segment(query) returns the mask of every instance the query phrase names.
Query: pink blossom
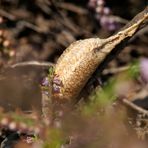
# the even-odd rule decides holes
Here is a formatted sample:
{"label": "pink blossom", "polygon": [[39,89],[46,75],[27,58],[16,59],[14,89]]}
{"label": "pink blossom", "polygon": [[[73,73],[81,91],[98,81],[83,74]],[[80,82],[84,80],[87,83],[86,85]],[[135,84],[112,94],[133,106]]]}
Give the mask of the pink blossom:
{"label": "pink blossom", "polygon": [[145,83],[148,83],[148,58],[142,58],[140,61],[140,73],[142,78]]}

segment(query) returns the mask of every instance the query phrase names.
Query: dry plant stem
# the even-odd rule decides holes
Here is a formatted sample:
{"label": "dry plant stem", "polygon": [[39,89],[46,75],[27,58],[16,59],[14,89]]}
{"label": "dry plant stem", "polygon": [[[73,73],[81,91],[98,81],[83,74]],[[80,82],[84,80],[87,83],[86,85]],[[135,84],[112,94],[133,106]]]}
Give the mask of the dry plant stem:
{"label": "dry plant stem", "polygon": [[126,65],[128,66],[119,67],[106,69],[103,71],[103,75],[112,74],[120,73],[125,71],[129,70],[130,66]]}
{"label": "dry plant stem", "polygon": [[148,26],[147,26],[142,29],[137,33],[136,33],[132,39],[133,40],[137,38],[138,37],[144,36],[143,35],[148,33]]}
{"label": "dry plant stem", "polygon": [[25,61],[27,62],[22,62],[11,65],[11,68],[21,67],[26,66],[34,66],[43,67],[47,67],[47,68],[51,66],[54,66],[54,64],[49,62],[45,62],[31,61]]}
{"label": "dry plant stem", "polygon": [[59,93],[54,95],[55,100],[56,99],[65,101],[66,100],[72,100],[77,96],[84,86],[88,80],[100,64],[111,52],[115,47],[128,38],[131,38],[138,30],[144,24],[145,24],[148,18],[148,6],[145,10],[138,15],[127,25],[120,31],[116,34],[106,39],[94,38],[93,38],[82,40],[77,41],[71,44],[64,52],[58,60],[56,65],[55,68],[55,77],[60,83],[61,81],[60,85],[55,83],[55,85],[53,82],[53,89],[54,91],[54,86],[59,88]]}
{"label": "dry plant stem", "polygon": [[148,111],[142,108],[131,102],[127,99],[123,98],[125,99],[122,99],[122,102],[126,105],[140,113],[146,116],[148,116]]}
{"label": "dry plant stem", "polygon": [[[42,30],[40,28],[33,24],[24,20],[20,20],[18,21],[19,23],[19,27],[20,25],[25,26],[37,32],[42,33]],[[12,21],[17,21],[17,17],[8,12],[4,10],[0,9],[0,15],[1,15]]]}
{"label": "dry plant stem", "polygon": [[57,2],[57,6],[63,9],[71,11],[77,13],[81,15],[84,15],[88,13],[88,11],[87,10],[73,4],[65,2],[60,3],[62,2],[58,3]]}
{"label": "dry plant stem", "polygon": [[[48,91],[47,91],[43,89],[41,89],[42,91],[42,116],[43,122],[47,125],[49,125],[51,122],[52,118],[52,114],[51,99],[51,87],[49,87]],[[23,62],[17,63],[11,66],[11,68],[23,67],[28,66],[34,66],[39,67],[48,68],[52,66],[54,66],[54,64],[49,62],[45,62],[31,61],[26,61],[28,62]]]}
{"label": "dry plant stem", "polygon": [[43,121],[46,125],[50,125],[52,120],[52,114],[51,99],[51,95],[50,94],[46,94],[48,93],[42,90],[42,117]]}
{"label": "dry plant stem", "polygon": [[124,24],[128,23],[128,20],[122,18],[118,16],[113,15],[109,16],[111,17],[117,22]]}
{"label": "dry plant stem", "polygon": [[0,10],[0,15],[5,17],[9,19],[10,20],[14,21],[16,19],[15,16],[14,16],[11,14],[1,9]]}

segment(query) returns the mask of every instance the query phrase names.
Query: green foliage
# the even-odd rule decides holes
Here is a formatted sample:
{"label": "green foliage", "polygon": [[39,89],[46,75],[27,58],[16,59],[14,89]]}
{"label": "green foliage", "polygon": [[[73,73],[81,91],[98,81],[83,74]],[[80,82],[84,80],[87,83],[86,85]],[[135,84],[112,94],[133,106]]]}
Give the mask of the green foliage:
{"label": "green foliage", "polygon": [[[66,127],[70,129],[71,133],[70,134],[74,132],[72,131],[78,130],[78,135],[80,131],[80,135],[81,133],[81,128],[84,128],[84,132],[87,125],[90,122],[95,118],[94,122],[101,121],[103,122],[102,125],[107,122],[108,124],[111,120],[110,114],[109,116],[108,116],[101,111],[103,111],[109,106],[118,98],[117,87],[121,86],[120,84],[124,83],[125,82],[129,82],[129,83],[135,79],[139,74],[139,64],[136,60],[136,62],[134,62],[130,65],[128,70],[122,73],[112,77],[103,87],[104,88],[97,88],[90,96],[90,101],[84,104],[78,108],[77,112],[79,113],[75,112],[78,117],[79,120],[82,120],[82,122],[77,122],[76,129],[73,127],[75,127],[75,123],[71,122],[67,122]],[[63,128],[55,128],[52,126],[45,126],[42,132],[41,132],[43,136],[41,136],[35,135],[34,139],[33,139],[35,143],[39,140],[41,139],[43,141],[42,146],[44,148],[61,148],[61,146],[67,142],[65,142],[67,137],[62,136],[64,135],[66,131],[63,131]],[[9,113],[10,118],[18,123],[25,123],[29,130],[29,127],[33,127],[37,126],[39,121],[20,115],[22,114]],[[91,147],[97,147],[98,143],[100,145],[106,144],[107,138],[105,134],[104,138],[101,134],[101,141],[92,142],[88,143],[91,144]],[[50,67],[49,71],[48,79],[51,84],[54,73],[54,67]],[[2,114],[0,114],[0,118],[2,118],[5,116]],[[71,117],[70,120],[73,121],[73,117]],[[90,133],[93,128],[91,129],[90,127]],[[42,125],[42,122],[38,124]],[[93,123],[95,124],[93,125],[97,124],[99,123]],[[49,88],[46,90],[49,91]],[[110,129],[110,125],[106,125],[109,126]],[[119,116],[119,111],[118,114]],[[121,114],[120,117],[121,119]],[[81,125],[84,124],[83,126]]]}
{"label": "green foliage", "polygon": [[135,62],[131,63],[128,70],[122,73],[117,76],[112,78],[105,84],[103,88],[97,88],[93,94],[91,94],[90,98],[90,102],[86,105],[83,108],[83,113],[87,114],[88,115],[97,112],[98,109],[103,108],[104,108],[114,102],[117,98],[116,88],[118,87],[118,84],[125,82],[129,82],[138,77],[139,75],[139,61],[133,61]]}
{"label": "green foliage", "polygon": [[48,71],[48,77],[49,81],[50,81],[54,74],[55,69],[53,68],[55,67],[51,66]]}
{"label": "green foliage", "polygon": [[44,142],[43,147],[44,148],[61,148],[61,146],[63,143],[63,142],[60,129],[50,129],[46,132],[48,132],[47,135],[46,139],[47,138]]}
{"label": "green foliage", "polygon": [[87,115],[92,115],[90,114],[95,113],[99,110],[98,109],[106,107],[106,106],[111,104],[115,99],[116,101],[115,88],[114,90],[116,82],[116,80],[115,79],[111,79],[103,88],[103,89],[98,88],[90,97],[90,103],[89,103],[83,107],[83,108],[82,112]]}
{"label": "green foliage", "polygon": [[137,78],[139,75],[140,67],[139,62],[140,61],[136,60],[130,64],[130,68],[128,69],[128,73],[129,77],[133,78]]}
{"label": "green foliage", "polygon": [[30,127],[31,126],[35,126],[37,123],[37,121],[32,118],[20,113],[11,112],[9,113],[0,113],[0,120],[2,120],[4,118],[10,119],[10,122],[12,120],[16,122],[17,123],[24,123],[28,126]]}
{"label": "green foliage", "polygon": [[28,126],[34,126],[35,124],[35,120],[32,119],[21,115],[12,113],[11,116],[15,121],[19,123],[20,122],[24,123]]}

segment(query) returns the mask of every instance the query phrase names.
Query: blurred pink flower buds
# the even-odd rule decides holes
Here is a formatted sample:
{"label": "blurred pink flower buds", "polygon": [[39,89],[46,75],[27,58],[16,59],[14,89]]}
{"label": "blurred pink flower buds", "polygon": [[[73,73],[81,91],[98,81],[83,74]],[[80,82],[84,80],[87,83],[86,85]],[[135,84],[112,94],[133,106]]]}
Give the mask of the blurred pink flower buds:
{"label": "blurred pink flower buds", "polygon": [[140,73],[142,80],[146,83],[148,83],[148,58],[142,58],[140,61]]}

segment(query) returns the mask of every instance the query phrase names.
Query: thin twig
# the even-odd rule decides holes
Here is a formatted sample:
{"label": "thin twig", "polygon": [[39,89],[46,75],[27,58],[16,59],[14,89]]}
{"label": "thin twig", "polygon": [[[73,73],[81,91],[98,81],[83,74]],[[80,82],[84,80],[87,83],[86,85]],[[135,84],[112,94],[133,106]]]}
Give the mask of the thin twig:
{"label": "thin twig", "polygon": [[16,20],[16,17],[13,15],[1,9],[0,10],[0,15],[2,15],[2,16],[7,18],[12,21]]}
{"label": "thin twig", "polygon": [[88,11],[85,9],[70,3],[64,2],[60,3],[57,3],[57,5],[58,7],[66,10],[71,11],[75,13],[77,13],[81,15],[88,14]]}
{"label": "thin twig", "polygon": [[145,26],[145,27],[140,30],[140,31],[135,34],[136,35],[132,37],[131,41],[135,40],[136,38],[148,33],[148,26]]}
{"label": "thin twig", "polygon": [[52,114],[51,99],[51,94],[50,94],[46,91],[42,90],[42,117],[45,124],[48,125],[51,123],[52,119]]}
{"label": "thin twig", "polygon": [[143,90],[141,90],[137,93],[134,93],[136,94],[132,97],[133,99],[131,100],[142,100],[148,96],[148,86],[147,85],[142,87],[145,87],[141,89]]}
{"label": "thin twig", "polygon": [[124,98],[123,100],[122,98],[122,102],[126,105],[140,113],[141,113],[146,116],[148,116],[148,110],[146,110],[138,106],[132,102],[131,103],[128,99]]}
{"label": "thin twig", "polygon": [[112,17],[114,21],[124,24],[128,23],[129,21],[125,19],[115,15],[110,15],[111,19]]}
{"label": "thin twig", "polygon": [[42,33],[42,29],[35,25],[29,22],[24,20],[19,20],[21,21],[18,21],[19,26],[21,26],[29,28],[35,31],[35,32]]}
{"label": "thin twig", "polygon": [[103,71],[103,75],[112,74],[114,74],[126,71],[130,68],[127,64],[127,66],[119,67],[106,69]]}
{"label": "thin twig", "polygon": [[23,62],[17,63],[11,66],[11,68],[21,67],[26,66],[36,66],[43,67],[47,67],[47,68],[54,65],[54,64],[49,62],[45,62],[31,61],[26,61],[28,62]]}
{"label": "thin twig", "polygon": [[17,17],[4,10],[0,9],[0,15],[1,15],[9,20],[14,21],[18,21],[16,22],[20,25],[18,26],[24,26],[29,28],[39,33],[42,33],[42,29],[35,25],[27,21],[23,20],[17,20]]}

